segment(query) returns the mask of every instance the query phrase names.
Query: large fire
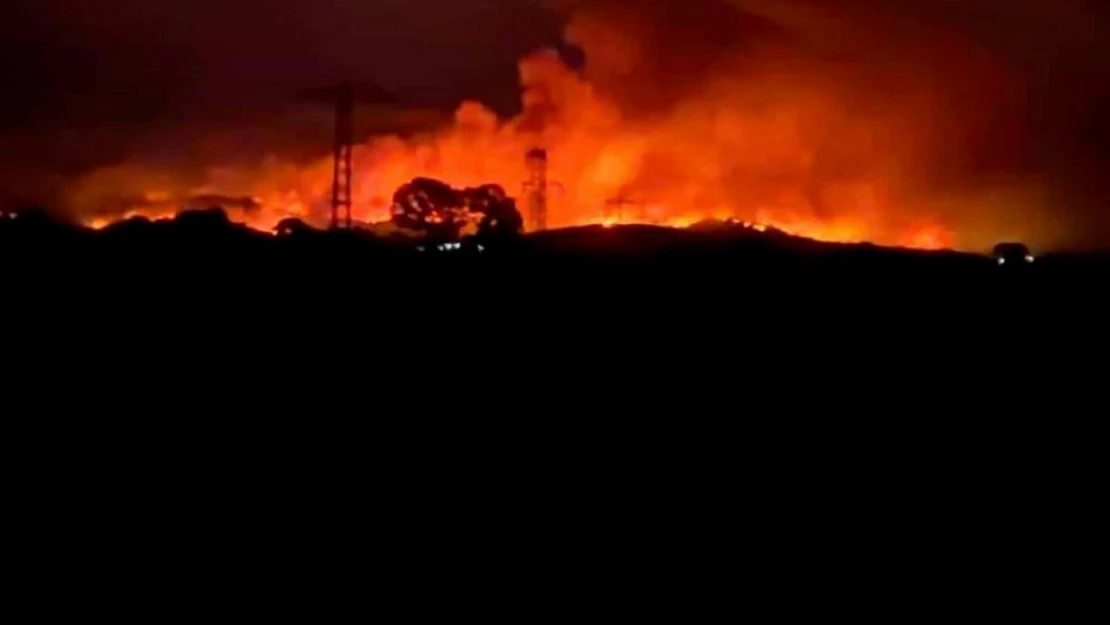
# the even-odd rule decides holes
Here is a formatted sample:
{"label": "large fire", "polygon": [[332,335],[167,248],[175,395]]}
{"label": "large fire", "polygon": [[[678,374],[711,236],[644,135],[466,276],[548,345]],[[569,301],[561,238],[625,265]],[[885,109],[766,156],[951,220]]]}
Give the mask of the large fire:
{"label": "large fire", "polygon": [[[389,201],[397,188],[417,177],[433,177],[459,188],[495,183],[521,198],[527,175],[525,153],[540,146],[550,155],[548,227],[629,222],[680,226],[708,218],[735,218],[822,240],[861,241],[926,248],[981,244],[969,223],[950,219],[963,199],[941,198],[924,190],[931,181],[924,173],[945,153],[945,140],[959,134],[925,75],[909,77],[878,97],[807,57],[782,53],[773,42],[745,48],[742,57],[724,56],[681,84],[681,97],[662,98],[650,89],[652,65],[644,33],[634,28],[614,29],[610,15],[583,12],[570,22],[567,38],[585,50],[586,70],[571,69],[555,51],[538,51],[519,62],[524,113],[506,121],[478,102],[463,102],[450,126],[414,137],[376,136],[355,149],[354,218],[363,223],[389,220]],[[127,215],[168,216],[181,206],[181,198],[203,195],[253,198],[227,207],[232,218],[265,231],[290,215],[321,225],[326,219],[332,172],[330,157],[305,165],[270,157],[256,167],[213,168],[199,184],[184,183],[171,175],[128,164],[94,173],[74,187],[70,203],[95,227]],[[105,196],[130,198],[108,207]],[[971,128],[981,121],[973,117],[957,120]]]}

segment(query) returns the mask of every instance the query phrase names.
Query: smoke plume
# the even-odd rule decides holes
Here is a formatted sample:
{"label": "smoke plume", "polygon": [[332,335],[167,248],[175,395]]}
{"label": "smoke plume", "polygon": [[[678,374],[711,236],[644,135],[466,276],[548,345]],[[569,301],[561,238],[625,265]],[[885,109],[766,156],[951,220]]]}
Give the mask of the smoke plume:
{"label": "smoke plume", "polygon": [[[523,155],[529,148],[544,146],[551,156],[551,178],[563,186],[550,208],[553,226],[618,219],[679,224],[707,217],[737,217],[820,238],[980,250],[1002,239],[1020,239],[1040,248],[1108,243],[1110,228],[1100,203],[1108,196],[1099,177],[1110,138],[1098,107],[1106,101],[1106,12],[1095,5],[1068,0],[1051,3],[914,0],[899,3],[783,0],[571,0],[556,3],[565,20],[565,42],[581,50],[585,65],[572,67],[558,51],[540,50],[519,62],[522,114],[505,120],[477,101],[461,105],[451,123],[411,136],[375,136],[357,150],[356,214],[365,221],[386,218],[391,192],[415,176],[439,177],[455,187],[495,183],[515,192],[525,177]],[[87,175],[68,187],[67,204],[77,215],[122,214],[128,210],[106,207],[108,195],[156,200],[203,192],[260,198],[266,209],[240,218],[263,226],[289,213],[315,220],[323,218],[330,172],[326,158],[294,159],[277,152],[248,165],[208,166],[190,178],[135,159]]]}

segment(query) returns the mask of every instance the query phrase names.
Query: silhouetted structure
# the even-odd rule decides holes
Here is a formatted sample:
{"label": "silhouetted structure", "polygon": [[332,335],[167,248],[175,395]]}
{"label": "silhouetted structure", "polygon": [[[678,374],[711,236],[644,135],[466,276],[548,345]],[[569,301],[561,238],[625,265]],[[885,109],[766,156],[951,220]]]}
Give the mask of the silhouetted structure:
{"label": "silhouetted structure", "polygon": [[333,162],[333,192],[331,208],[331,228],[339,227],[341,213],[344,227],[350,228],[352,219],[352,190],[354,131],[354,88],[349,82],[338,87],[336,102],[336,116],[335,139]]}
{"label": "silhouetted structure", "polygon": [[356,85],[350,82],[344,82],[337,86],[320,89],[304,90],[299,95],[300,99],[315,102],[330,102],[335,108],[335,121],[332,194],[330,224],[332,228],[344,227],[349,229],[352,225],[353,184],[353,150],[356,139],[355,134],[355,103],[381,104],[386,103],[395,104],[396,100],[392,95],[375,85]]}
{"label": "silhouetted structure", "polygon": [[547,229],[548,187],[548,159],[546,150],[538,147],[529,151],[526,156],[526,164],[529,177],[524,186],[527,197],[529,231],[541,231]]}

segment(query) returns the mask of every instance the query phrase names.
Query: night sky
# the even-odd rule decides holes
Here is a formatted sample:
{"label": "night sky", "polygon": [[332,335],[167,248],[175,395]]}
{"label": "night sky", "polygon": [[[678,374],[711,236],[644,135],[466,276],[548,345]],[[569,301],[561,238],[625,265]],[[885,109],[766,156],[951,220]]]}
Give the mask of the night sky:
{"label": "night sky", "polygon": [[[463,97],[476,97],[507,113],[516,101],[516,62],[525,52],[559,42],[563,19],[548,0],[76,0],[8,0],[0,27],[0,76],[6,97],[0,100],[0,159],[7,170],[0,182],[9,197],[40,175],[73,171],[124,158],[138,146],[210,126],[259,123],[280,112],[294,92],[345,77],[377,82],[419,106],[447,106]],[[834,53],[848,47],[873,59],[898,56],[911,46],[943,46],[953,36],[975,40],[1026,80],[1023,122],[1029,131],[1030,169],[1068,172],[1080,194],[1099,194],[1110,145],[1110,127],[1104,113],[1110,75],[1110,21],[1105,3],[1094,0],[983,0],[978,2],[946,0],[722,0],[772,18],[807,46],[827,46]]]}
{"label": "night sky", "polygon": [[558,41],[559,29],[557,17],[533,0],[236,0],[163,0],[16,0],[16,19],[6,19],[3,28],[3,76],[26,95],[21,106],[7,105],[9,114],[58,103],[60,98],[79,102],[89,116],[109,110],[155,114],[164,108],[216,108],[231,93],[252,103],[344,74],[376,79],[392,88],[430,98],[458,96],[476,81],[507,71],[511,83],[515,59],[533,48]]}
{"label": "night sky", "polygon": [[296,91],[332,83],[342,77],[377,82],[419,106],[448,106],[464,97],[478,97],[507,112],[516,104],[516,60],[529,50],[559,41],[559,19],[535,0],[260,0],[16,0],[0,23],[0,75],[6,96],[0,103],[1,158],[10,163],[26,163],[29,156],[46,168],[75,169],[122,152],[153,133],[189,124],[256,122],[285,107]]}

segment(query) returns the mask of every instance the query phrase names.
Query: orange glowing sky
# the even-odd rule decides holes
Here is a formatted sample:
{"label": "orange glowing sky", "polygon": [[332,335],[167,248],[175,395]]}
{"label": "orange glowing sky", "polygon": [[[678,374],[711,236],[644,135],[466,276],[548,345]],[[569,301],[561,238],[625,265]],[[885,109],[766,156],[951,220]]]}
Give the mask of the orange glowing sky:
{"label": "orange glowing sky", "polygon": [[[355,219],[366,223],[389,219],[389,199],[398,187],[418,176],[438,178],[456,187],[496,183],[519,197],[526,177],[524,153],[537,146],[548,149],[551,180],[560,184],[550,198],[549,224],[554,227],[594,223],[631,222],[683,225],[707,218],[736,218],[823,240],[862,241],[926,248],[983,248],[1003,238],[1034,238],[1046,229],[1045,197],[1038,178],[994,175],[968,155],[1001,152],[1008,110],[996,105],[1024,85],[988,52],[967,39],[937,37],[927,46],[911,44],[865,65],[850,62],[852,50],[829,50],[851,37],[822,27],[825,38],[807,48],[764,29],[748,15],[729,23],[734,6],[753,3],[696,0],[706,14],[677,13],[661,4],[605,0],[580,5],[567,22],[565,39],[585,51],[585,70],[571,69],[554,50],[540,50],[519,61],[523,114],[504,120],[478,102],[461,103],[451,124],[414,136],[374,136],[355,149]],[[231,218],[265,230],[289,215],[324,224],[333,170],[328,156],[308,163],[268,155],[253,165],[211,166],[199,182],[143,162],[128,161],[84,175],[67,193],[67,205],[88,223],[99,226],[125,215],[169,216],[191,195],[256,196],[263,208],[251,212],[231,208]],[[973,167],[986,171],[969,184],[964,172]],[[755,3],[780,8],[792,3]]]}

